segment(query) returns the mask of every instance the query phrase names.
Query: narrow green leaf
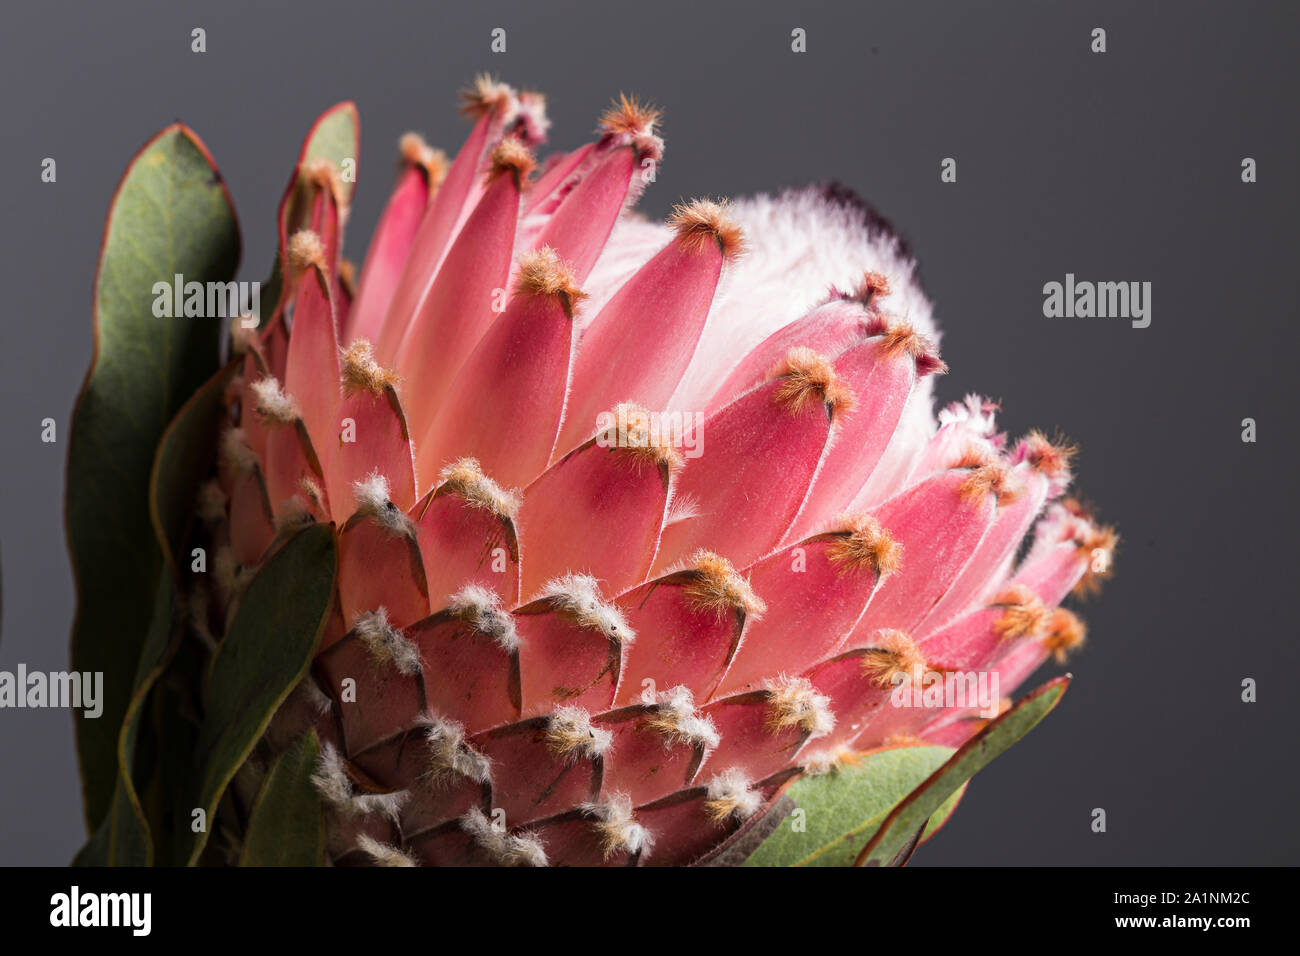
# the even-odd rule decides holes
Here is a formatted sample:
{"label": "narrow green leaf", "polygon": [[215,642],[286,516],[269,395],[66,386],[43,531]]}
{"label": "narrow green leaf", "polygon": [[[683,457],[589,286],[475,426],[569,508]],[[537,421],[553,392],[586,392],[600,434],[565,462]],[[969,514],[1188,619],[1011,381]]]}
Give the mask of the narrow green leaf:
{"label": "narrow green leaf", "polygon": [[193,795],[197,790],[195,756],[199,726],[187,693],[198,688],[206,654],[196,641],[182,641],[176,655],[168,664],[168,673],[176,677],[159,684],[153,695],[153,727],[157,742],[157,792],[154,804],[150,809],[151,831],[155,846],[155,865],[164,866],[186,865],[193,840],[191,828]]}
{"label": "narrow green leaf", "polygon": [[221,368],[189,398],[165,430],[159,443],[150,478],[150,513],[158,543],[170,570],[180,584],[189,575],[190,558],[184,551],[195,515],[195,504],[199,486],[209,473],[216,458],[221,423],[225,415],[224,390],[239,368],[239,361],[234,361]]}
{"label": "narrow green leaf", "polygon": [[1021,699],[1009,710],[988,724],[897,806],[858,855],[856,865],[878,866],[887,864],[959,788],[977,772],[1026,734],[1056,706],[1068,686],[1070,677],[1064,676],[1050,681]]}
{"label": "narrow green leaf", "polygon": [[261,737],[275,710],[307,671],[328,618],[334,587],[336,562],[333,526],[316,525],[299,533],[270,558],[250,585],[212,662],[206,696],[208,708],[200,729],[196,757],[200,770],[196,808],[203,810],[208,828],[197,834],[189,858],[191,864],[198,860],[213,824],[216,808],[231,779]]}
{"label": "narrow green leaf", "polygon": [[276,760],[267,776],[252,808],[240,860],[240,866],[314,866],[324,864],[325,838],[322,800],[311,780],[318,760],[319,746],[315,732],[310,730]]}
{"label": "narrow green leaf", "polygon": [[163,671],[175,646],[176,626],[176,590],[169,574],[160,574],[158,583],[152,622],[142,649],[117,744],[118,769],[108,812],[86,847],[78,856],[76,862],[92,862],[96,865],[148,866],[154,862],[154,846],[136,778],[137,746],[141,722],[150,690]]}
{"label": "narrow green leaf", "polygon": [[72,865],[77,867],[142,866],[150,865],[146,833],[138,823],[138,819],[126,795],[122,780],[118,778],[115,782],[107,814],[99,827],[72,860]]}
{"label": "narrow green leaf", "polygon": [[886,748],[863,756],[856,764],[844,766],[834,773],[800,779],[785,792],[796,808],[745,862],[744,866],[850,866],[861,847],[897,803],[947,761],[954,752],[952,748],[936,746]]}
{"label": "narrow green leaf", "polygon": [[969,781],[967,781],[943,803],[935,813],[930,816],[920,842],[923,844],[933,837],[936,832],[947,822],[965,794]]}
{"label": "narrow green leaf", "polygon": [[75,718],[86,816],[92,830],[105,818],[112,802],[117,774],[117,743],[150,618],[161,562],[150,521],[148,486],[155,450],[162,432],[179,407],[216,367],[220,319],[156,317],[153,312],[155,282],[172,283],[178,273],[188,282],[230,281],[240,258],[238,232],[230,199],[207,151],[193,133],[177,123],[152,138],[130,163],[109,208],[94,292],[95,353],[74,412],[70,434],[66,527],[77,587],[78,609],[72,637],[72,668],[104,674],[104,711],[98,719]]}

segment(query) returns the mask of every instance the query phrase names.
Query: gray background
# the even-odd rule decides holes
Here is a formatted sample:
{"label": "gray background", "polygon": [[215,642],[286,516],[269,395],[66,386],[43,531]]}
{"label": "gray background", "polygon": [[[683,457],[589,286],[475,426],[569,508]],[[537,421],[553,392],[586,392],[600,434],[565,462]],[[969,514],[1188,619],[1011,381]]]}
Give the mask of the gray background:
{"label": "gray background", "polygon": [[[1013,435],[1033,426],[1061,427],[1082,446],[1080,486],[1124,536],[1116,581],[1085,609],[1092,640],[1071,665],[1078,678],[1056,714],[974,783],[954,821],[914,861],[925,864],[1289,864],[1297,862],[1295,728],[1297,527],[1294,381],[1297,220],[1295,3],[614,3],[404,4],[318,0],[311,3],[6,3],[0,35],[3,324],[0,495],[4,599],[0,668],[64,669],[73,599],[62,529],[63,474],[69,411],[90,356],[91,282],[106,204],[128,158],[158,127],[180,117],[203,136],[229,182],[244,226],[244,279],[262,279],[272,257],[273,211],[303,133],[322,107],[352,97],[363,115],[362,177],[349,234],[358,262],[389,186],[396,138],[411,127],[453,150],[466,129],[455,113],[455,92],[479,69],[549,94],[555,144],[577,145],[611,95],[632,90],[665,106],[666,161],[641,206],[660,216],[681,196],[746,193],[836,176],[874,202],[911,239],[945,334],[942,401],[981,389],[1004,401],[1003,424]],[[0,862],[62,864],[83,840],[69,713],[0,710]],[[1081,278],[1154,282],[1152,325],[1143,331],[1120,321],[1044,319],[1040,287],[1070,270]],[[508,54],[488,53],[489,30],[508,28]],[[1092,27],[1107,28],[1109,53],[1088,52]],[[1241,157],[1258,159],[1259,183],[1240,183]],[[39,421],[58,419],[60,443],[41,444]],[[958,183],[940,184],[939,161],[958,158]],[[1240,680],[1259,680],[1259,703],[1240,703]],[[1258,444],[1239,441],[1242,417],[1258,419]],[[206,27],[208,53],[191,54],[189,30]],[[58,184],[38,181],[44,156],[57,158]],[[808,30],[808,53],[789,52],[792,27]],[[1107,809],[1109,833],[1090,832],[1092,808]]]}

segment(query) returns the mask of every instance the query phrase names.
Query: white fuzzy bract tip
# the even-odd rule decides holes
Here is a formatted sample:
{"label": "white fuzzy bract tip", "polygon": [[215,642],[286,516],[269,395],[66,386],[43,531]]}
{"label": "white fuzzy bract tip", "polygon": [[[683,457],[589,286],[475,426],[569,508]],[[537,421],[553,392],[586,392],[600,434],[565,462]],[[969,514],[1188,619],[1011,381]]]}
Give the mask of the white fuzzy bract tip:
{"label": "white fuzzy bract tip", "polygon": [[764,682],[769,699],[767,726],[770,733],[777,734],[796,727],[812,738],[823,737],[835,727],[835,719],[830,707],[830,697],[817,693],[808,678],[782,676]]}
{"label": "white fuzzy bract tip", "polygon": [[614,604],[603,601],[596,578],[587,575],[568,574],[547,582],[540,597],[550,602],[551,606],[569,615],[582,627],[600,631],[612,641],[625,645],[631,644],[635,639],[635,635],[621,612]]}
{"label": "white fuzzy bract tip", "polygon": [[467,745],[463,726],[457,722],[440,717],[427,717],[419,720],[419,725],[425,728],[425,742],[428,753],[426,768],[422,776],[429,783],[437,787],[445,786],[457,778],[466,778],[480,784],[489,782],[490,776],[490,764],[487,758]]}
{"label": "white fuzzy bract tip", "polygon": [[508,866],[547,866],[547,861],[543,846],[537,838],[529,833],[511,834],[502,827],[498,827],[478,809],[474,807],[460,818],[461,829],[471,836],[480,849],[496,864]]}
{"label": "white fuzzy bract tip", "polygon": [[215,478],[202,484],[199,489],[196,504],[196,513],[203,522],[211,526],[220,524],[225,521],[227,515],[228,497]]}
{"label": "white fuzzy bract tip", "polygon": [[513,653],[519,647],[519,639],[513,618],[510,613],[502,609],[502,599],[497,593],[483,586],[472,584],[464,587],[449,599],[448,610],[457,618],[469,624],[479,632],[493,639],[507,653]]}
{"label": "white fuzzy bract tip", "polygon": [[549,719],[545,737],[548,747],[554,755],[568,761],[575,761],[580,758],[593,759],[604,754],[612,744],[612,733],[608,729],[595,726],[586,710],[572,705],[559,708]]}
{"label": "white fuzzy bract tip", "polygon": [[325,249],[321,238],[316,232],[309,230],[300,230],[289,239],[288,255],[291,271],[295,274],[309,267],[314,266],[323,270],[325,266]]}
{"label": "white fuzzy bract tip", "polygon": [[440,474],[435,494],[454,493],[471,506],[490,510],[500,516],[513,519],[517,514],[520,504],[520,498],[517,492],[506,490],[484,474],[476,458],[463,458],[445,467]]}
{"label": "white fuzzy bract tip", "polygon": [[390,667],[407,676],[413,676],[421,672],[421,660],[417,646],[389,623],[386,607],[381,607],[376,610],[360,613],[353,622],[352,628],[357,637],[366,647],[377,666]]}
{"label": "white fuzzy bract tip", "polygon": [[415,858],[398,847],[378,841],[367,835],[362,834],[357,837],[357,848],[366,854],[375,866],[396,867],[415,867],[419,865]]}
{"label": "white fuzzy bract tip", "polygon": [[389,498],[390,488],[388,479],[376,470],[368,476],[353,483],[353,488],[356,510],[355,514],[370,517],[391,534],[412,537],[416,534],[414,524],[407,514],[393,504]]}
{"label": "white fuzzy bract tip", "polygon": [[654,712],[648,719],[648,725],[662,736],[665,749],[681,745],[697,747],[709,751],[715,749],[720,741],[720,736],[711,718],[698,712],[691,692],[686,686],[678,686],[658,694],[651,702],[655,708]]}
{"label": "white fuzzy bract tip", "polygon": [[631,800],[626,794],[617,793],[600,802],[582,804],[581,811],[592,819],[601,843],[603,857],[607,861],[620,852],[644,857],[648,852],[653,841],[652,834],[636,821],[633,815]]}
{"label": "white fuzzy bract tip", "polygon": [[938,412],[939,425],[960,424],[977,436],[992,441],[995,447],[999,447],[996,416],[1001,406],[984,397],[971,393],[966,395],[962,401],[954,401]]}
{"label": "white fuzzy bract tip", "polygon": [[312,783],[330,808],[345,818],[355,818],[376,814],[394,822],[398,821],[401,809],[410,797],[409,791],[404,790],[387,793],[357,793],[347,772],[342,754],[332,744],[325,742],[322,748],[316,769],[311,778]]}
{"label": "white fuzzy bract tip", "polygon": [[803,759],[803,768],[805,773],[812,776],[817,776],[837,772],[841,767],[854,763],[855,755],[851,748],[844,744],[839,744],[829,750],[812,755]]}
{"label": "white fuzzy bract tip", "polygon": [[252,384],[255,397],[255,409],[267,424],[274,425],[292,424],[300,418],[300,412],[294,400],[284,392],[276,377],[268,376]]}
{"label": "white fuzzy bract tip", "polygon": [[237,427],[228,427],[221,434],[219,449],[220,461],[237,474],[245,474],[253,470],[257,465],[257,456],[248,443],[245,431]]}
{"label": "white fuzzy bract tip", "polygon": [[705,809],[709,816],[716,822],[720,823],[730,818],[742,821],[749,818],[761,808],[762,798],[759,793],[750,789],[750,784],[741,770],[733,768],[712,777],[707,786]]}

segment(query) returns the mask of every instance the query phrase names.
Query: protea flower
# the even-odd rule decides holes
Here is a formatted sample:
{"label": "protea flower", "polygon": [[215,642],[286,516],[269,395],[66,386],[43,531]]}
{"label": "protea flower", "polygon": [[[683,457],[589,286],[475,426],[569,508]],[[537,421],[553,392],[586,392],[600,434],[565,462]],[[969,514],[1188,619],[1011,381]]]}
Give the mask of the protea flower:
{"label": "protea flower", "polygon": [[[835,779],[865,756],[911,747],[957,748],[992,724],[973,700],[898,700],[936,675],[991,675],[1005,696],[1044,661],[1081,643],[1084,626],[1060,602],[1107,573],[1115,536],[1063,496],[1071,480],[1071,449],[1036,432],[1008,445],[989,401],[973,395],[933,416],[932,379],[946,370],[912,257],[888,225],[845,188],[823,185],[731,203],[699,199],[679,205],[666,224],[630,212],[663,156],[657,112],[623,97],[601,118],[595,141],[539,163],[535,155],[548,127],[540,97],[483,79],[465,98],[473,129],[452,162],[411,134],[401,141],[401,169],[355,284],[341,251],[351,189],[335,156],[314,155],[311,136],[282,209],[278,296],[257,328],[235,321],[232,360],[206,387],[216,424],[216,467],[196,495],[215,574],[181,574],[180,599],[216,661],[194,707],[205,709],[190,806],[211,806],[222,841],[199,837],[192,858],[246,859],[294,836],[267,826],[277,794],[320,803],[327,858],[337,864],[685,864],[718,858],[803,778]],[[221,723],[240,713],[224,677],[238,640],[265,654],[293,628],[293,607],[313,600],[304,657],[247,680],[275,683],[254,736],[225,754]],[[284,587],[286,566],[325,561],[330,594]],[[167,490],[167,443],[154,474]]]}

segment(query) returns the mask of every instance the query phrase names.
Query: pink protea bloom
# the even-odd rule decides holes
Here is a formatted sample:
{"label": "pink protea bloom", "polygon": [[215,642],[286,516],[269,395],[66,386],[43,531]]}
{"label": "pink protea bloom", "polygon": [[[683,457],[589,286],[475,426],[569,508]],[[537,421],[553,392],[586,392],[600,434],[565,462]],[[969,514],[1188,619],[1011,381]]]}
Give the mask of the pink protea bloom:
{"label": "pink protea bloom", "polygon": [[1071,480],[1069,450],[1035,433],[1007,448],[990,402],[973,396],[933,416],[932,376],[942,372],[929,305],[902,242],[857,199],[836,188],[815,187],[735,202],[692,201],[658,224],[628,212],[663,155],[654,111],[625,98],[603,116],[596,141],[536,164],[533,152],[547,129],[540,98],[483,80],[466,100],[474,128],[452,163],[408,135],[397,185],[381,217],[355,291],[341,255],[344,193],[327,163],[301,170],[304,229],[288,237],[284,305],[260,331],[239,337],[244,373],[232,384],[215,501],[229,538],[220,563],[227,603],[285,531],[309,520],[338,526],[337,607],[310,676],[275,717],[273,742],[312,724],[325,743],[316,782],[327,802],[335,862],[686,864],[703,856],[767,803],[783,781],[877,747],[917,740],[957,745],[978,727],[969,708],[887,706],[893,687],[921,671],[997,671],[1003,694],[1082,640],[1083,625],[1059,603],[1105,570],[1115,537],[1061,497]]}

